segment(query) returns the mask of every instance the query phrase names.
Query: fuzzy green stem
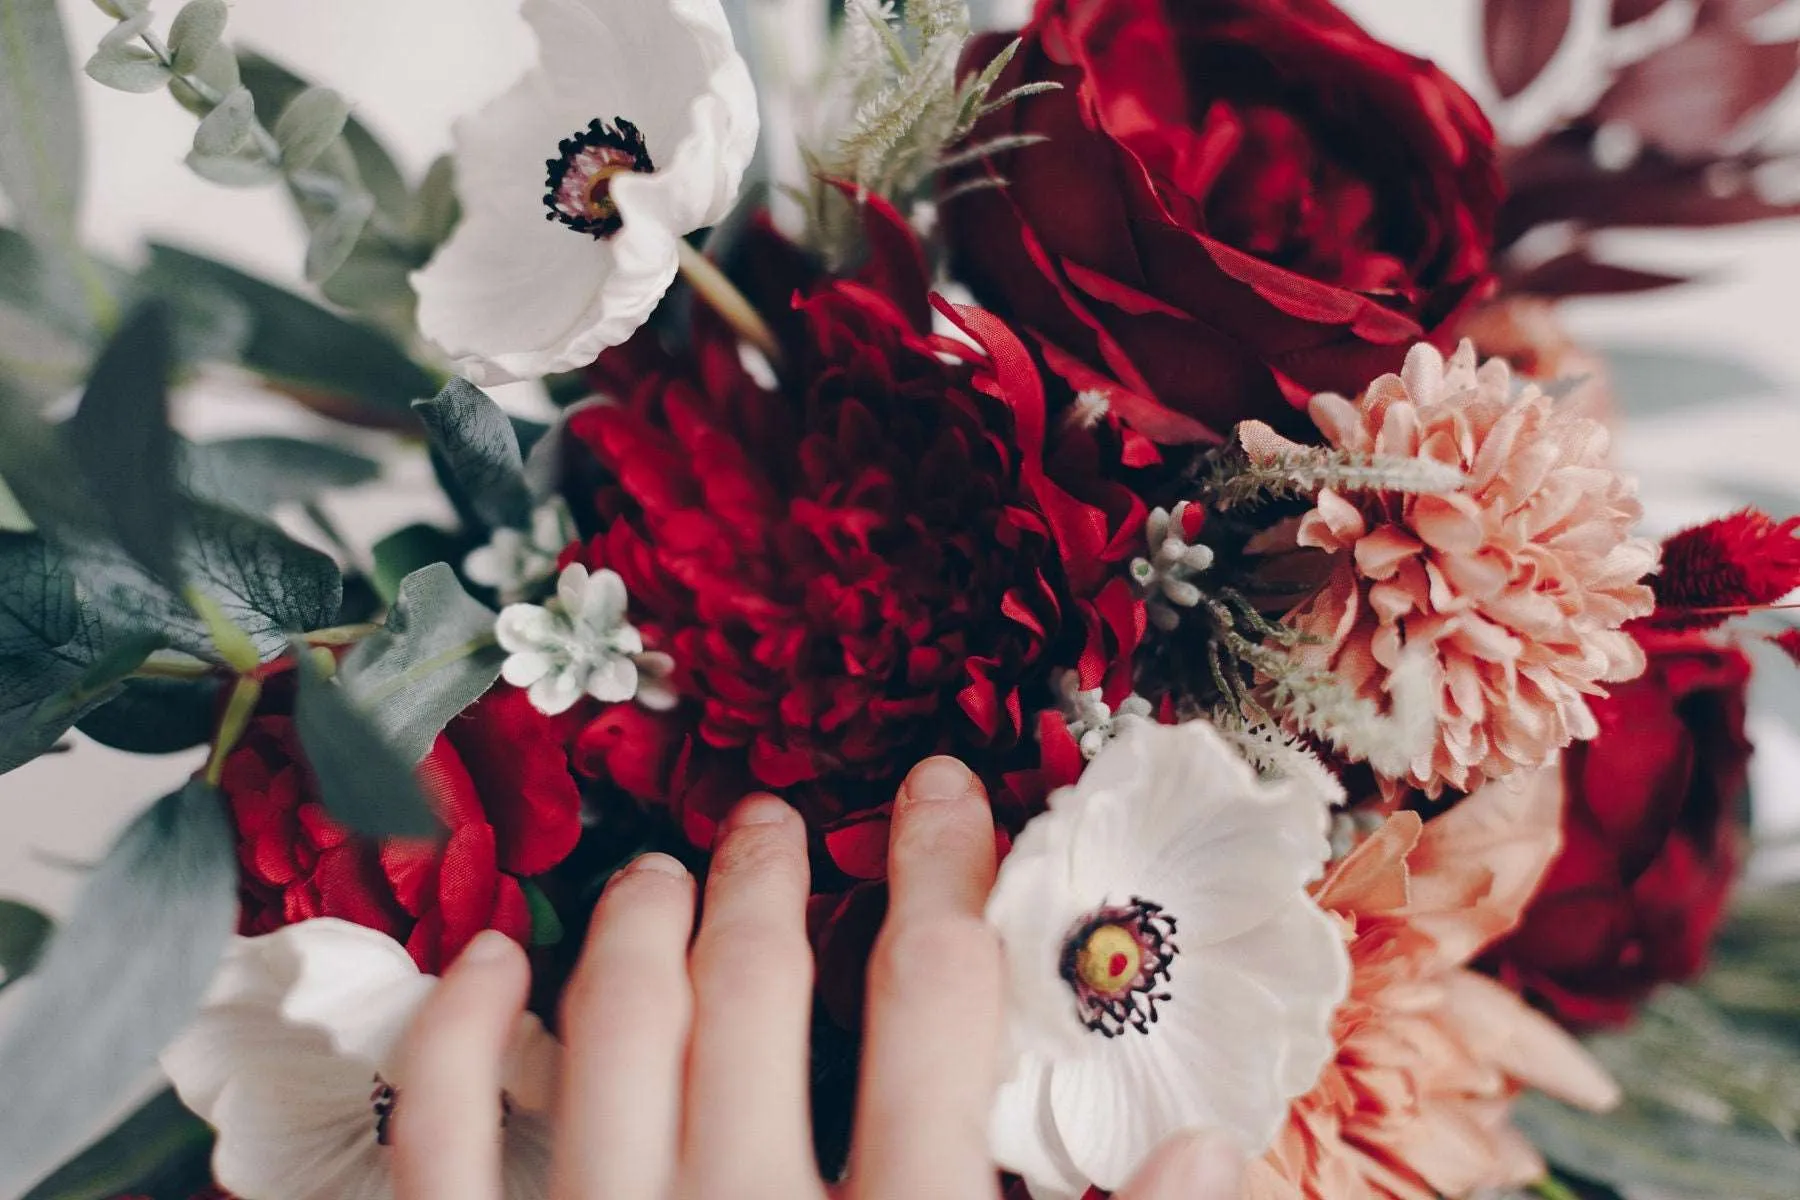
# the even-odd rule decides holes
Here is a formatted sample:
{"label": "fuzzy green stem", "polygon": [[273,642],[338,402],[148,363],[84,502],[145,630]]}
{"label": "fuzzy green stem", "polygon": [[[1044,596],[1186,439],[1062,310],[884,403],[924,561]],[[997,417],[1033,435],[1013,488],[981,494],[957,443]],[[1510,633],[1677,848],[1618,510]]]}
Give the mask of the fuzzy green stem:
{"label": "fuzzy green stem", "polygon": [[220,784],[226,759],[241,739],[249,724],[262,692],[262,682],[251,676],[240,676],[233,689],[220,722],[204,772],[205,781],[216,788]]}
{"label": "fuzzy green stem", "polygon": [[206,678],[223,669],[213,664],[201,660],[159,659],[153,656],[132,672],[132,678],[153,678],[183,680],[194,680]]}
{"label": "fuzzy green stem", "polygon": [[1553,1176],[1546,1176],[1530,1185],[1529,1190],[1544,1200],[1583,1200],[1578,1194]]}
{"label": "fuzzy green stem", "polygon": [[300,636],[299,640],[309,646],[320,647],[351,645],[361,641],[383,627],[372,623],[358,623],[312,631]]}

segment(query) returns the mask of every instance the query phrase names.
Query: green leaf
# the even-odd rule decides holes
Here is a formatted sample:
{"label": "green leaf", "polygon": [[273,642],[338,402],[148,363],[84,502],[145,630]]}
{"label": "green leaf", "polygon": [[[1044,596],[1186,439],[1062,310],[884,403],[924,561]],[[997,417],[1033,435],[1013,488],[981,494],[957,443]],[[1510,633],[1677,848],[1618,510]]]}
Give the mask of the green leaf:
{"label": "green leaf", "polygon": [[350,411],[390,425],[412,426],[411,401],[436,391],[439,384],[388,337],[369,326],[350,321],[307,300],[217,262],[173,248],[153,245],[147,278],[162,294],[223,293],[240,301],[252,316],[253,328],[242,355],[242,365],[290,389],[314,398],[317,406],[337,415]]}
{"label": "green leaf", "polygon": [[555,907],[541,887],[532,879],[523,879],[519,881],[527,903],[531,925],[530,944],[535,947],[553,946],[562,942],[566,935],[566,930]]}
{"label": "green leaf", "polygon": [[118,694],[83,717],[75,726],[80,732],[104,746],[135,754],[170,754],[204,744],[211,738],[217,719],[221,695],[221,678],[211,676],[199,679],[134,678],[126,680]]}
{"label": "green leaf", "polygon": [[140,42],[140,38],[148,30],[152,20],[151,13],[143,12],[124,21],[103,37],[96,50],[83,69],[90,78],[104,86],[131,93],[147,93],[159,90],[173,77],[162,58]]}
{"label": "green leaf", "polygon": [[124,20],[145,12],[149,4],[149,0],[93,0],[95,6],[108,16],[116,20]]}
{"label": "green leaf", "polygon": [[228,154],[214,156],[191,151],[183,161],[201,179],[226,187],[258,187],[273,181],[279,174],[278,168],[269,162],[259,151],[252,147]]}
{"label": "green leaf", "polygon": [[[404,217],[409,201],[409,193],[403,174],[391,154],[367,127],[352,117],[343,129],[344,142],[353,156],[361,183],[375,197],[380,210],[398,219]],[[286,67],[256,53],[245,53],[239,63],[243,82],[255,95],[259,112],[281,113],[293,99],[309,88],[307,82]]]}
{"label": "green leaf", "polygon": [[467,540],[440,528],[425,524],[415,524],[400,529],[377,542],[373,548],[374,570],[371,582],[384,602],[392,604],[397,597],[404,579],[420,569],[439,562],[460,562],[470,548]]}
{"label": "green leaf", "polygon": [[299,687],[294,723],[326,811],[348,828],[372,837],[428,837],[442,832],[412,770],[412,762],[379,732],[371,715],[358,708],[342,687],[324,677],[303,648],[297,652]]}
{"label": "green leaf", "polygon": [[75,534],[93,537],[105,536],[106,519],[81,486],[81,471],[57,430],[6,393],[4,380],[0,380],[0,472],[18,504],[38,528],[58,538]]}
{"label": "green leaf", "polygon": [[188,78],[196,80],[205,86],[205,92],[190,85],[186,78],[171,79],[170,93],[183,107],[196,116],[205,117],[213,106],[208,94],[222,96],[237,89],[242,81],[236,54],[227,46],[220,44],[209,51],[195,70],[189,72]]}
{"label": "green leaf", "polygon": [[167,310],[155,300],[141,304],[111,340],[96,363],[77,411],[64,428],[67,443],[86,480],[88,491],[107,515],[115,541],[155,578],[174,588],[182,583],[176,561],[176,541],[182,510],[173,481],[174,435],[169,423],[168,388],[172,367],[172,343]]}
{"label": "green leaf", "polygon": [[153,634],[127,633],[111,641],[103,641],[101,633],[85,631],[79,642],[50,651],[0,661],[9,679],[0,688],[0,773],[10,771],[50,750],[79,720],[115,696],[122,681],[164,642]]}
{"label": "green leaf", "polygon": [[407,211],[407,229],[412,240],[426,248],[435,248],[447,240],[459,220],[460,208],[455,187],[455,163],[451,155],[442,155],[432,162],[418,188]]}
{"label": "green leaf", "polygon": [[73,579],[63,565],[61,555],[39,536],[17,533],[0,533],[0,658],[59,648],[74,638],[80,625]]}
{"label": "green leaf", "polygon": [[64,274],[23,235],[0,227],[0,372],[19,392],[43,405],[49,403],[79,386],[91,355],[95,334],[92,317],[80,292],[70,287]]}
{"label": "green leaf", "polygon": [[334,275],[350,258],[376,209],[373,197],[366,193],[359,192],[344,196],[338,205],[312,226],[305,261],[305,275],[309,282],[320,282]]}
{"label": "green leaf", "polygon": [[195,1194],[212,1182],[208,1161],[214,1138],[207,1125],[185,1107],[172,1090],[164,1090],[28,1193],[24,1200],[110,1200],[124,1193],[187,1197]]}
{"label": "green leaf", "polygon": [[327,444],[277,436],[252,436],[201,443],[180,443],[177,459],[177,479],[188,494],[251,515],[266,515],[283,505],[308,503],[327,490],[357,487],[378,478],[380,465],[368,457]]}
{"label": "green leaf", "polygon": [[174,69],[185,74],[197,71],[209,53],[219,46],[229,20],[229,11],[223,0],[190,0],[177,14],[170,27],[167,42]]}
{"label": "green leaf", "polygon": [[423,418],[434,447],[481,520],[491,527],[528,528],[533,506],[517,436],[507,415],[485,392],[463,378],[452,379],[433,399],[417,401],[412,407]]}
{"label": "green leaf", "polygon": [[[191,504],[189,527],[177,547],[178,569],[189,584],[215,600],[226,617],[247,633],[265,660],[285,649],[289,633],[333,625],[342,599],[342,576],[336,564],[327,556],[297,542],[275,528],[238,512],[205,504]],[[68,567],[108,626],[156,632],[175,648],[206,658],[216,657],[206,623],[179,594],[156,582],[127,557],[103,545],[92,544],[69,550]]]}
{"label": "green leaf", "polygon": [[71,55],[55,0],[0,0],[0,191],[10,200],[17,219],[34,241],[72,246],[82,197],[85,163],[82,124]]}
{"label": "green leaf", "polygon": [[343,661],[339,675],[345,691],[359,707],[370,714],[383,736],[410,764],[423,759],[447,724],[494,686],[506,655],[494,641],[495,613],[466,594],[450,567],[440,562],[406,577],[382,630],[365,639]]}
{"label": "green leaf", "polygon": [[304,170],[315,162],[328,146],[342,134],[350,115],[348,103],[335,90],[324,87],[310,87],[292,98],[282,109],[272,131],[282,151],[284,169],[290,172]]}
{"label": "green leaf", "polygon": [[30,533],[35,531],[35,526],[6,485],[4,479],[0,477],[0,532],[9,533]]}
{"label": "green leaf", "polygon": [[34,908],[15,901],[0,899],[0,991],[32,970],[54,926],[49,918]]}
{"label": "green leaf", "polygon": [[130,825],[92,873],[70,917],[49,944],[34,974],[34,983],[0,1040],[0,1077],[9,1081],[0,1105],[0,1194],[15,1195],[92,1137],[118,1099],[141,1080],[162,1048],[187,1025],[198,1008],[236,921],[237,867],[235,841],[216,790],[196,780],[160,800]]}
{"label": "green leaf", "polygon": [[253,98],[248,90],[240,86],[224,95],[218,105],[205,115],[197,126],[193,143],[194,155],[204,158],[218,158],[237,154],[250,146],[256,123],[256,112]]}

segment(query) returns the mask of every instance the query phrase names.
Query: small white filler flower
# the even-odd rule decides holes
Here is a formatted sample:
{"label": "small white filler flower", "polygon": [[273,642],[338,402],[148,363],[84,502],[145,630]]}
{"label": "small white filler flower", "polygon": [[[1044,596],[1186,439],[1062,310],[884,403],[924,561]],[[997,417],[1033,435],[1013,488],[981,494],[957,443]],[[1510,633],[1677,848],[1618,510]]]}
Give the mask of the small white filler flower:
{"label": "small white filler flower", "polygon": [[758,135],[757,102],[748,69],[735,47],[720,0],[523,0],[522,13],[536,34],[540,61],[511,90],[457,124],[454,153],[462,222],[430,263],[414,275],[421,331],[456,361],[457,370],[482,385],[583,367],[602,350],[625,341],[646,319],[676,277],[681,237],[722,220],[735,200]]}
{"label": "small white filler flower", "polygon": [[[420,973],[403,946],[375,930],[333,919],[314,919],[259,937],[234,939],[200,1015],[160,1061],[184,1103],[218,1132],[212,1167],[219,1185],[233,1194],[263,1200],[388,1200],[392,1193],[389,1133],[396,1106],[405,1103],[404,1082],[392,1079],[392,1060],[400,1036],[437,979]],[[534,1015],[525,1014],[510,1048],[500,1109],[504,1123],[503,1172],[506,1200],[534,1200],[548,1195],[551,1126],[549,1116],[559,1047]]]}
{"label": "small white filler flower", "polygon": [[674,707],[678,697],[666,681],[675,664],[667,654],[645,650],[642,635],[626,618],[629,598],[621,576],[605,568],[590,575],[583,565],[572,562],[559,576],[555,608],[526,604],[507,605],[494,626],[497,642],[508,653],[501,675],[510,685],[527,689],[532,705],[552,717],[568,711],[585,694],[604,702],[624,702],[635,698],[647,708],[662,710]]}
{"label": "small white filler flower", "polygon": [[1254,1157],[1272,1142],[1294,1098],[1308,1091],[1334,1051],[1330,1018],[1348,989],[1348,962],[1340,930],[1306,893],[1327,857],[1327,797],[1302,778],[1264,781],[1209,724],[1196,721],[1172,727],[1134,720],[1109,741],[1075,785],[1052,794],[1048,811],[1027,825],[1002,867],[986,913],[1006,949],[1013,1073],[996,1098],[991,1143],[999,1164],[1023,1176],[1036,1200],[1078,1196],[1089,1186],[1122,1187],[1159,1141],[1183,1128],[1227,1131]]}
{"label": "small white filler flower", "polygon": [[504,527],[494,531],[488,543],[469,552],[464,561],[464,572],[472,582],[496,590],[504,604],[517,602],[556,574],[556,563],[562,551],[579,535],[565,502],[557,496],[533,510],[529,531]]}

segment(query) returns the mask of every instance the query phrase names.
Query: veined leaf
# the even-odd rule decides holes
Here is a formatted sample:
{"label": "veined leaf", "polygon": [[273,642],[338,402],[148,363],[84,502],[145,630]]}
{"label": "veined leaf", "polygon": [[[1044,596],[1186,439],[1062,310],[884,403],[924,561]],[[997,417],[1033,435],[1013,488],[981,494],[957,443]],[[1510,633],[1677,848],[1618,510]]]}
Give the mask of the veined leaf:
{"label": "veined leaf", "polygon": [[0,658],[59,648],[75,637],[79,622],[73,578],[64,567],[60,554],[36,534],[0,533]]}
{"label": "veined leaf", "polygon": [[325,678],[302,647],[298,653],[299,691],[295,709],[295,725],[325,808],[334,819],[349,828],[372,837],[427,837],[442,832],[407,759],[377,728],[371,715],[360,709],[341,686]]}
{"label": "veined leaf", "polygon": [[524,462],[516,432],[504,411],[483,391],[465,379],[455,378],[432,399],[415,402],[413,408],[424,420],[434,448],[481,521],[492,528],[528,528],[533,506],[524,471]]}
{"label": "veined leaf", "polygon": [[0,1095],[0,1194],[16,1195],[93,1137],[117,1098],[139,1082],[165,1044],[187,1024],[197,1010],[236,921],[237,866],[234,841],[218,792],[197,780],[160,800],[130,825],[92,874],[69,919],[51,940],[35,972],[32,987],[0,1039],[0,1076],[9,1082]]}

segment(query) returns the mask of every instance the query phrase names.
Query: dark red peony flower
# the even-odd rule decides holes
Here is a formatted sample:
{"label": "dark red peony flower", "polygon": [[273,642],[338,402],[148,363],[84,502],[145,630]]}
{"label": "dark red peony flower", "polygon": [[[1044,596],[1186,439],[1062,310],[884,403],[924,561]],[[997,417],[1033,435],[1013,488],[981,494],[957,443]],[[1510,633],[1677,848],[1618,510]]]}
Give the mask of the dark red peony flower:
{"label": "dark red peony flower", "polygon": [[580,835],[580,796],[568,766],[562,729],[531,707],[523,692],[500,685],[451,722],[417,770],[448,829],[445,841],[376,843],[349,834],[326,815],[306,768],[291,714],[293,688],[277,677],[242,741],[226,761],[221,782],[237,827],[242,875],[242,933],[253,935],[315,917],[337,917],[380,930],[404,942],[423,971],[440,972],[478,931],[494,927],[523,942],[530,938],[530,918],[520,879],[547,872],[571,853]]}
{"label": "dark red peony flower", "polygon": [[[1032,133],[1052,140],[1001,156],[994,167],[1011,184],[948,200],[942,212],[962,274],[983,301],[1172,412],[1139,427],[1160,440],[1193,440],[1257,417],[1295,436],[1305,433],[1304,398],[1320,390],[1354,394],[1377,375],[1398,369],[1408,345],[1434,335],[1484,285],[1499,184],[1491,129],[1477,104],[1435,66],[1376,41],[1326,0],[1044,0],[999,88],[1052,80],[1063,89],[1027,97],[988,118],[973,139]],[[992,37],[978,46],[977,59],[990,58],[1006,40]]]}
{"label": "dark red peony flower", "polygon": [[674,657],[673,683],[687,701],[673,714],[651,714],[626,705],[603,711],[577,740],[576,763],[641,799],[671,804],[691,839],[704,848],[725,808],[756,787],[781,791],[818,827],[887,802],[908,768],[935,751],[960,754],[997,782],[1017,753],[1034,762],[1032,715],[1051,702],[1050,670],[1081,665],[1090,686],[1130,687],[1124,665],[1142,627],[1142,608],[1116,567],[1141,535],[1144,506],[1123,488],[1090,478],[1065,484],[1049,476],[1044,387],[1019,339],[986,312],[945,309],[986,351],[923,333],[922,271],[916,305],[855,282],[826,282],[798,306],[790,361],[781,387],[765,386],[743,366],[729,337],[702,322],[695,352],[677,361],[642,337],[601,359],[594,380],[613,400],[573,415],[575,509],[595,534],[578,552],[588,567],[616,570],[630,594],[630,617],[649,645]]}
{"label": "dark red peony flower", "polygon": [[1565,759],[1565,846],[1517,930],[1492,950],[1487,961],[1500,976],[1573,1026],[1599,1026],[1624,1022],[1655,984],[1692,978],[1700,971],[1740,863],[1742,833],[1738,817],[1751,749],[1743,730],[1750,663],[1740,650],[1691,637],[1646,639],[1650,666],[1641,678],[1614,686],[1610,697],[1592,702],[1601,732],[1594,740],[1571,747]]}

